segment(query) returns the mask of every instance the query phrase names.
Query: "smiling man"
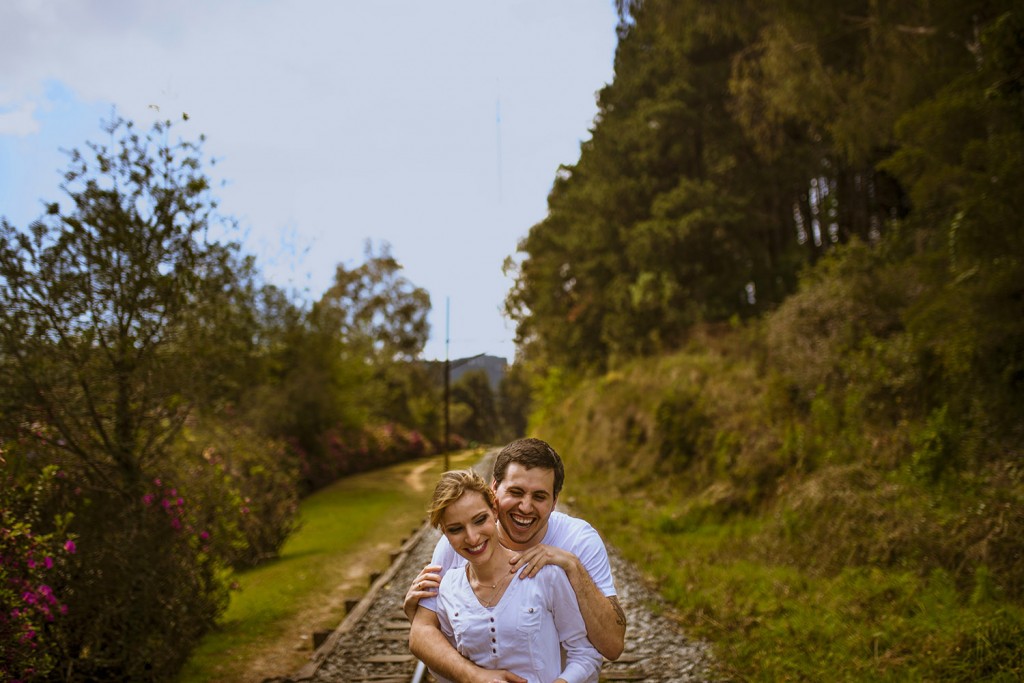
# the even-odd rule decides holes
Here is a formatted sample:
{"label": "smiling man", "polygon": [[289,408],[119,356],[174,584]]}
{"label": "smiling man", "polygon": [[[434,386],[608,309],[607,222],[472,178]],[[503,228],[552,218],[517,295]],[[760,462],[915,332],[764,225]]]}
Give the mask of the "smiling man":
{"label": "smiling man", "polygon": [[[530,580],[544,565],[553,564],[564,570],[575,593],[590,641],[603,656],[614,661],[623,650],[626,623],[625,616],[617,600],[606,549],[595,529],[589,523],[554,510],[565,478],[561,458],[552,447],[540,439],[528,438],[514,441],[501,450],[495,460],[492,487],[496,494],[498,509],[498,537],[502,545],[517,552],[510,562],[510,572],[514,573],[527,564],[520,580]],[[509,672],[481,669],[458,653],[441,632],[436,612],[436,597],[442,574],[452,568],[461,567],[465,562],[442,536],[435,549],[431,563],[424,567],[407,592],[403,608],[411,620],[410,649],[437,676],[450,681],[491,683],[497,681],[524,683],[523,679]]]}

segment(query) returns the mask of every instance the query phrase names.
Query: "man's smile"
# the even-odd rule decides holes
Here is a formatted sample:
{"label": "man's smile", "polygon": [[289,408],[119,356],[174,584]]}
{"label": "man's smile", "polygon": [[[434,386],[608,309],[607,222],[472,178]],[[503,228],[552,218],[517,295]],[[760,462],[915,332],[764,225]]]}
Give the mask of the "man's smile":
{"label": "man's smile", "polygon": [[529,528],[537,521],[535,517],[527,517],[519,515],[515,513],[509,513],[509,519],[514,522],[515,526],[524,530]]}

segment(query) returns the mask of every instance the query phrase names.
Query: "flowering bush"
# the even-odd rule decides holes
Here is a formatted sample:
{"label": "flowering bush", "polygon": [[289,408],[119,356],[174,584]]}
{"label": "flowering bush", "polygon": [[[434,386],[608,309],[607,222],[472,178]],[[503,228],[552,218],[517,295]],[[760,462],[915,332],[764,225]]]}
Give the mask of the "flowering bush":
{"label": "flowering bush", "polygon": [[[266,558],[274,557],[295,526],[298,512],[298,468],[293,454],[280,443],[261,437],[252,430],[241,426],[195,424],[188,429],[177,447],[176,456],[178,475],[196,501],[197,514],[190,532],[197,534],[206,552],[212,552],[233,567],[251,566]],[[154,491],[151,503],[168,500],[175,511],[175,495],[159,495]]]}
{"label": "flowering bush", "polygon": [[97,488],[90,489],[76,512],[75,527],[79,534],[79,552],[68,559],[68,612],[54,633],[66,662],[81,680],[157,680],[170,678],[176,673],[200,638],[211,628],[226,607],[228,594],[221,561],[205,547],[202,528],[197,525],[196,507],[178,491],[175,483],[156,478],[142,485],[132,499]]}
{"label": "flowering bush", "polygon": [[204,547],[196,506],[170,479],[151,477],[119,490],[90,479],[89,473],[40,440],[8,453],[7,485],[0,487],[3,516],[0,535],[2,619],[0,625],[0,681],[48,678],[83,680],[151,680],[171,678],[228,603],[223,568],[217,556]]}
{"label": "flowering bush", "polygon": [[307,489],[315,490],[347,475],[368,470],[425,455],[431,449],[420,432],[394,423],[386,424],[365,426],[361,431],[342,434],[330,429],[323,437],[320,453],[308,453],[300,450],[300,472]]}
{"label": "flowering bush", "polygon": [[67,613],[67,606],[61,599],[59,592],[64,583],[62,575],[67,557],[77,551],[75,541],[65,536],[62,529],[41,534],[32,525],[38,523],[37,497],[39,493],[60,474],[56,467],[47,468],[35,486],[21,486],[7,473],[0,482],[0,680],[18,681],[44,675],[52,669],[56,660],[52,638],[53,624]]}

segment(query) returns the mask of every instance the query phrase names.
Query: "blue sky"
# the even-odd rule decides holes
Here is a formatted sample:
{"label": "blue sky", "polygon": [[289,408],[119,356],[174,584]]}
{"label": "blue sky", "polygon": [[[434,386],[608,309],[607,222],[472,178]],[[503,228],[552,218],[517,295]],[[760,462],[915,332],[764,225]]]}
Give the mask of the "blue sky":
{"label": "blue sky", "polygon": [[358,2],[351,0],[3,0],[0,4],[0,216],[23,228],[40,213],[41,200],[60,200],[60,173],[67,163],[60,151],[101,140],[100,121],[115,112],[147,128],[156,118],[178,120],[177,131],[191,139],[206,134],[206,153],[219,161],[207,172],[220,183],[221,211],[238,219],[243,250],[255,254],[265,279],[315,300],[328,287],[336,264],[361,264],[366,241],[388,242],[410,281],[430,291],[433,306],[426,358],[444,358],[446,299],[450,304],[450,356],[454,358],[484,353],[513,358],[513,327],[500,313],[510,283],[500,266],[529,228],[545,216],[546,199],[559,164],[575,164],[596,112],[595,92],[612,80],[616,21],[613,0],[377,0]]}

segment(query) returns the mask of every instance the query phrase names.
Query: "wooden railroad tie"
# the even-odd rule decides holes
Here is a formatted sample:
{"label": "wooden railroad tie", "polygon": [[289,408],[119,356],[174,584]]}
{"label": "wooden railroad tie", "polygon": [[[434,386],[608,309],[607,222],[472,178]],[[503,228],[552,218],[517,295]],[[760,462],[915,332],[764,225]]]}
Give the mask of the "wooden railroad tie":
{"label": "wooden railroad tie", "polygon": [[379,664],[404,663],[415,661],[415,657],[411,654],[392,654],[388,655],[375,655],[364,658],[362,661],[366,663]]}
{"label": "wooden railroad tie", "polygon": [[602,671],[599,680],[602,681],[627,681],[644,680],[646,677],[644,673],[634,670],[626,670],[624,671]]}

